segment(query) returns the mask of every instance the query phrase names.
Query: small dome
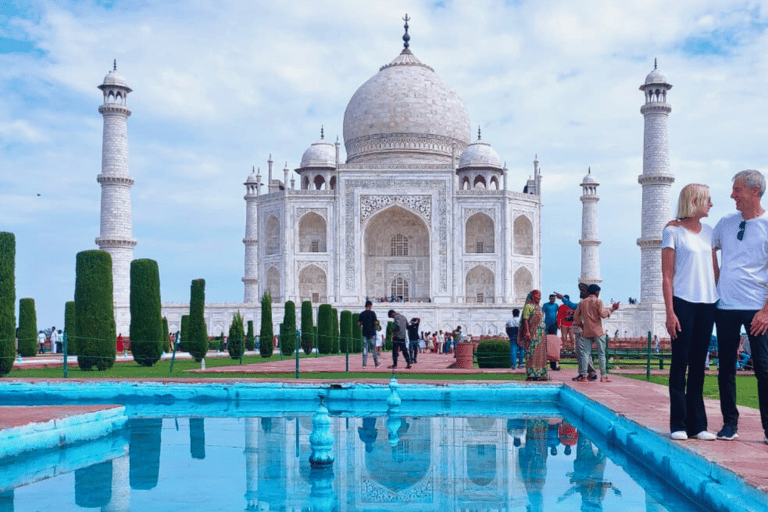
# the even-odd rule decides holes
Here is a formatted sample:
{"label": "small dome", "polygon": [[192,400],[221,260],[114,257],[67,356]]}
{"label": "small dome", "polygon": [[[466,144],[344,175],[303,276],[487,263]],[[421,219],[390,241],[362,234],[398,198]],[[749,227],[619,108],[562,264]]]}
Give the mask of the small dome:
{"label": "small dome", "polygon": [[483,141],[479,139],[468,146],[461,154],[458,169],[477,167],[487,168],[489,167],[501,169],[502,167],[498,154],[488,143]]}
{"label": "small dome", "polygon": [[127,87],[127,84],[123,76],[115,69],[113,69],[105,76],[104,80],[103,85],[109,85],[116,86]]}
{"label": "small dome", "polygon": [[257,178],[255,168],[249,175],[246,181],[246,184],[254,183],[258,183],[258,179]]}
{"label": "small dome", "polygon": [[598,184],[599,184],[595,177],[591,174],[591,168],[588,173],[584,178],[582,182],[583,185]]}
{"label": "small dome", "polygon": [[666,78],[664,76],[658,69],[654,68],[647,76],[645,80],[645,85],[654,84],[664,84],[668,83]]}
{"label": "small dome", "polygon": [[326,141],[321,136],[321,140],[312,144],[303,154],[299,168],[315,168],[320,167],[325,168],[329,167],[336,168],[336,150],[335,145]]}

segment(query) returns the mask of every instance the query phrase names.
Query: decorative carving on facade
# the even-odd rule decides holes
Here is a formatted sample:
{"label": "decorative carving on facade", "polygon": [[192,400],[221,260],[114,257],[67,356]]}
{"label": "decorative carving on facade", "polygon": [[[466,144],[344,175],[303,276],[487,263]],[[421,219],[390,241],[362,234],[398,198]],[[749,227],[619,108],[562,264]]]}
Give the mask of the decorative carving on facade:
{"label": "decorative carving on facade", "polygon": [[463,272],[465,276],[469,271],[478,266],[483,266],[495,274],[496,272],[496,261],[464,261]]}
{"label": "decorative carving on facade", "polygon": [[473,215],[477,213],[482,213],[486,215],[492,219],[496,224],[496,210],[492,208],[463,208],[464,218],[464,222],[466,225],[467,220]]}
{"label": "decorative carving on facade", "polygon": [[328,270],[328,265],[327,261],[306,261],[302,260],[296,262],[296,275],[298,275],[300,271],[309,266],[313,265],[321,269],[327,274]]}
{"label": "decorative carving on facade", "polygon": [[411,503],[427,503],[434,499],[434,484],[432,476],[430,475],[416,485],[402,491],[394,492],[384,487],[373,479],[365,478],[361,479],[362,501],[365,503],[372,503],[381,504],[385,503],[400,504],[404,502]]}
{"label": "decorative carving on facade", "polygon": [[426,220],[429,227],[431,225],[432,209],[431,195],[360,195],[360,223],[362,224],[375,213],[380,210],[394,204],[400,205],[418,214]]}
{"label": "decorative carving on facade", "polygon": [[304,215],[308,213],[315,213],[319,215],[327,221],[328,216],[328,212],[327,208],[305,208],[296,208],[296,220],[300,219]]}

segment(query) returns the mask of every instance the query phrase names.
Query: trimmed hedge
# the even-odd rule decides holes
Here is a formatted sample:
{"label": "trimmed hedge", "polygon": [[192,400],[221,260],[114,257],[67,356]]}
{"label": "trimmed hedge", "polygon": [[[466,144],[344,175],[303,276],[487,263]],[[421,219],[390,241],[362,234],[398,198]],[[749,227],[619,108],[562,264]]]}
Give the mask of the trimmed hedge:
{"label": "trimmed hedge", "polygon": [[332,307],[328,304],[321,304],[318,311],[317,342],[317,346],[319,354],[330,354],[333,347],[333,321],[332,317],[333,311]]}
{"label": "trimmed hedge", "polygon": [[252,320],[247,322],[248,328],[245,341],[245,348],[250,351],[255,350],[254,328],[254,324]]}
{"label": "trimmed hedge", "polygon": [[190,318],[189,315],[182,315],[181,319],[180,328],[180,338],[178,350],[184,352],[189,352],[189,322]]}
{"label": "trimmed hedge", "polygon": [[272,320],[272,310],[271,306],[272,302],[271,294],[268,292],[264,292],[261,302],[261,326],[259,340],[259,349],[260,353],[263,358],[268,358],[272,356],[274,348],[273,343],[274,334]]}
{"label": "trimmed hedge", "polygon": [[75,328],[76,323],[75,314],[75,301],[69,301],[65,303],[65,333],[67,337],[67,355],[77,355],[77,347],[78,349],[77,338]]}
{"label": "trimmed hedge", "polygon": [[38,352],[37,338],[38,334],[36,318],[35,302],[33,298],[22,298],[19,302],[19,319],[18,342],[18,351],[21,356],[26,357],[34,357]]}
{"label": "trimmed hedge", "polygon": [[149,259],[137,259],[130,262],[130,310],[131,318],[129,332],[132,357],[141,366],[151,367],[160,360],[164,345],[167,341],[167,337],[163,341],[163,325],[161,313],[160,285],[158,265],[156,261]]}
{"label": "trimmed hedge", "polygon": [[511,364],[510,353],[510,345],[508,339],[490,339],[479,342],[476,351],[476,356],[479,368],[510,368]]}
{"label": "trimmed hedge", "polygon": [[113,366],[116,356],[116,331],[114,315],[112,269],[112,260],[109,252],[98,250],[89,250],[76,254],[75,314],[78,351],[78,364],[81,370],[88,371],[94,369],[105,370]]}
{"label": "trimmed hedge", "polygon": [[339,348],[341,353],[345,354],[352,351],[352,344],[351,346],[353,328],[352,327],[352,313],[347,310],[342,310],[340,316],[340,329]]}
{"label": "trimmed hedge", "polygon": [[8,374],[12,369],[15,359],[16,346],[15,345],[16,329],[15,306],[15,235],[7,232],[0,232],[0,376]]}
{"label": "trimmed hedge", "polygon": [[245,334],[243,324],[243,319],[239,310],[233,315],[233,319],[229,329],[229,338],[227,346],[228,353],[232,359],[239,359],[244,354],[245,340]]}
{"label": "trimmed hedge", "polygon": [[392,334],[394,326],[394,321],[388,321],[386,328],[386,334],[384,346],[384,349],[388,351],[392,349],[393,344],[392,339]]}
{"label": "trimmed hedge", "polygon": [[189,354],[198,362],[202,361],[208,350],[208,339],[207,328],[204,317],[205,299],[205,279],[194,279],[191,284],[189,332]]}
{"label": "trimmed hedge", "polygon": [[295,304],[292,300],[285,303],[284,319],[281,327],[280,350],[283,355],[290,355],[294,353],[296,349],[296,323]]}
{"label": "trimmed hedge", "polygon": [[353,313],[352,318],[352,352],[358,353],[362,353],[362,326],[358,325],[360,313]]}
{"label": "trimmed hedge", "polygon": [[340,339],[339,316],[337,308],[332,308],[332,335],[333,342],[332,353],[336,354],[340,352]]}
{"label": "trimmed hedge", "polygon": [[167,317],[162,317],[162,322],[163,342],[162,344],[163,348],[163,352],[170,353],[172,349],[171,345],[169,327]]}
{"label": "trimmed hedge", "polygon": [[303,301],[301,307],[301,347],[305,354],[309,354],[312,353],[314,342],[315,329],[313,324],[312,305],[311,301]]}

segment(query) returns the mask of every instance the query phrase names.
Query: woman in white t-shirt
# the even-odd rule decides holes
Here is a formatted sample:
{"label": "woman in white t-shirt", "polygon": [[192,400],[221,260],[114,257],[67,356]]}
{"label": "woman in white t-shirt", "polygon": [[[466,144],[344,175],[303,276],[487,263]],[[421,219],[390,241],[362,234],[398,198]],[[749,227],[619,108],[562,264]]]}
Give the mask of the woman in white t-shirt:
{"label": "woman in white t-shirt", "polygon": [[[663,293],[666,309],[666,328],[671,338],[672,356],[669,377],[670,411],[670,428],[672,440],[684,440],[690,437],[702,440],[715,440],[716,435],[707,431],[707,421],[703,398],[704,366],[714,322],[717,298],[712,249],[712,228],[700,221],[707,216],[712,205],[708,185],[688,184],[681,190],[678,205],[677,221],[664,228],[662,236],[662,265]],[[686,387],[686,367],[688,373]]]}

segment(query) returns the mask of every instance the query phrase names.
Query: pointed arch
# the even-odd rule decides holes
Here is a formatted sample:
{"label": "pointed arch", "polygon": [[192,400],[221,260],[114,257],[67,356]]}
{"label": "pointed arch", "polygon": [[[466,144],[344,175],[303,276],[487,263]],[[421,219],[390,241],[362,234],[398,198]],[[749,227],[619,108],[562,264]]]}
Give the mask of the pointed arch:
{"label": "pointed arch", "polygon": [[318,252],[323,253],[327,252],[327,230],[325,218],[314,212],[309,212],[301,217],[299,221],[299,252]]}
{"label": "pointed arch", "polygon": [[513,225],[514,241],[514,251],[516,254],[529,255],[533,255],[533,228],[530,220],[525,215],[520,215],[515,220]]}
{"label": "pointed arch", "polygon": [[495,253],[495,228],[493,220],[487,215],[483,213],[476,213],[468,218],[465,227],[465,252],[470,253]]}

